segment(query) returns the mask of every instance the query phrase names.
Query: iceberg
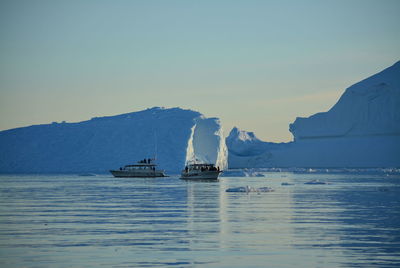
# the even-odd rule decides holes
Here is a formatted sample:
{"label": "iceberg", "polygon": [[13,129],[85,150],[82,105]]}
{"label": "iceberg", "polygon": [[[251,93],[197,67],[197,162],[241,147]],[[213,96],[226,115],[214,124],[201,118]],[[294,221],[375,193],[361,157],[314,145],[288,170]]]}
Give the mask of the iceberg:
{"label": "iceberg", "polygon": [[322,113],[318,113],[307,118],[296,118],[295,122],[291,124],[289,128],[293,135],[295,141],[300,140],[322,138],[328,138],[378,136],[400,136],[400,61],[392,66],[348,88],[333,107],[329,111]]}
{"label": "iceberg", "polygon": [[111,169],[135,162],[144,158],[155,158],[160,168],[170,172],[178,172],[183,168],[188,159],[200,159],[218,165],[222,169],[227,167],[227,151],[220,122],[217,118],[207,118],[198,112],[179,108],[165,108],[155,107],[146,110],[113,116],[97,117],[86,121],[75,123],[56,123],[37,125],[7,130],[0,132],[0,173],[104,173]]}
{"label": "iceberg", "polygon": [[347,88],[336,104],[327,112],[318,113],[307,118],[298,118],[288,127],[293,136],[295,141],[287,143],[266,143],[254,138],[255,134],[233,129],[227,139],[229,158],[228,163],[231,168],[272,167],[283,167],[336,168],[340,167],[351,168],[377,168],[400,167],[400,61],[392,66],[370,77]]}
{"label": "iceberg", "polygon": [[210,163],[214,164],[222,170],[227,168],[228,151],[226,145],[222,127],[218,118],[205,118],[204,116],[200,116],[194,119],[194,124],[191,130],[190,138],[188,140],[186,159],[186,164],[195,162],[202,163]]}

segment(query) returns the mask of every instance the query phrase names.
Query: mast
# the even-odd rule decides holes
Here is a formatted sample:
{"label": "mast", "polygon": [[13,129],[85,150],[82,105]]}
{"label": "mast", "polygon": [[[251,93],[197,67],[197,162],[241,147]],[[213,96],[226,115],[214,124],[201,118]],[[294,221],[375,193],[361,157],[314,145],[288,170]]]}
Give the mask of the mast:
{"label": "mast", "polygon": [[155,128],[154,133],[154,139],[155,145],[154,160],[158,159],[157,158],[157,133]]}

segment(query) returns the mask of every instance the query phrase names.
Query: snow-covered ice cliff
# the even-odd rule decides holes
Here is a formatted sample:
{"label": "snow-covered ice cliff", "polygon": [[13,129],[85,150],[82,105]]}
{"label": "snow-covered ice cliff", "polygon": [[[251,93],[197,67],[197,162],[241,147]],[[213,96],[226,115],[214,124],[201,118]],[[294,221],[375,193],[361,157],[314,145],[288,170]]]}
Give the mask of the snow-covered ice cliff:
{"label": "snow-covered ice cliff", "polygon": [[188,141],[186,157],[186,163],[191,163],[195,162],[204,163],[213,163],[221,169],[227,169],[227,161],[228,155],[222,128],[219,119],[215,118],[205,118],[203,115],[194,119],[195,123],[191,129],[191,133],[190,137]]}
{"label": "snow-covered ice cliff", "polygon": [[[157,161],[160,167],[170,172],[178,172],[183,168],[188,158],[194,158],[215,163],[224,169],[227,164],[227,158],[225,142],[218,119],[214,118],[206,118],[198,112],[177,108],[167,109],[155,107],[142,111],[114,116],[92,118],[91,120],[75,123],[56,123],[32,126],[8,130],[0,132],[0,172],[15,173],[58,173],[85,172],[102,173],[114,168],[135,162],[144,158],[153,158],[157,153]],[[191,156],[186,155],[190,151]]]}
{"label": "snow-covered ice cliff", "polygon": [[328,112],[318,113],[307,118],[297,118],[294,123],[290,124],[290,128],[295,140],[319,138],[345,137],[364,136],[400,135],[400,62],[397,63],[381,72],[370,77],[348,88],[338,101]]}
{"label": "snow-covered ice cliff", "polygon": [[339,100],[329,111],[313,115],[307,118],[297,118],[294,123],[290,124],[290,130],[294,137],[294,142],[278,144],[265,143],[257,139],[251,138],[242,138],[247,136],[253,137],[253,133],[248,133],[234,129],[227,139],[229,154],[229,166],[233,168],[254,167],[400,167],[400,61],[392,66],[346,89],[344,93]]}

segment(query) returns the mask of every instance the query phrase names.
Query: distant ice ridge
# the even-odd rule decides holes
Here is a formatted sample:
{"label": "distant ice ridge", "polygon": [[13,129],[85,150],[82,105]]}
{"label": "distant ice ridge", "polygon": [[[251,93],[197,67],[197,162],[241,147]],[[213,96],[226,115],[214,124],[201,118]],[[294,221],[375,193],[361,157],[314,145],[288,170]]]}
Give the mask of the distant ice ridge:
{"label": "distant ice ridge", "polygon": [[258,140],[253,133],[239,130],[234,127],[227,139],[227,144],[229,152],[229,164],[230,168],[291,167],[334,168],[342,167],[355,168],[400,167],[400,61],[392,66],[348,88],[338,101],[329,111],[313,115],[307,118],[297,118],[294,123],[290,124],[290,130],[294,137],[294,142],[284,143],[268,143]]}
{"label": "distant ice ridge", "polygon": [[241,130],[236,127],[234,127],[231,131],[229,135],[226,139],[226,143],[231,153],[241,156],[245,156],[258,155],[262,153],[269,148],[275,144],[269,143],[259,140],[253,132],[248,132]]}
{"label": "distant ice ridge", "polygon": [[282,148],[283,143],[276,143],[266,142],[259,140],[253,132],[247,132],[243,130],[240,130],[236,127],[234,127],[226,139],[226,143],[228,148],[229,155],[228,159],[228,163],[230,168],[256,168],[273,166],[270,160],[272,157],[271,150],[278,150]]}
{"label": "distant ice ridge", "polygon": [[[229,177],[250,177],[245,174],[253,175],[251,174],[263,174],[271,172],[274,173],[279,172],[284,173],[291,172],[289,173],[320,174],[328,173],[331,174],[372,174],[389,176],[392,175],[400,175],[400,168],[308,168],[296,167],[284,168],[271,167],[267,168],[258,168],[230,169],[223,172],[222,176]],[[282,176],[287,177],[283,174]]]}
{"label": "distant ice ridge", "polygon": [[225,169],[227,165],[227,150],[219,121],[215,118],[206,118],[199,112],[177,108],[168,109],[156,107],[142,111],[114,116],[92,118],[91,120],[75,123],[54,123],[13,129],[0,132],[0,172],[17,173],[103,173],[127,164],[132,164],[141,159],[156,157],[159,167],[170,172],[179,172],[184,166],[188,158],[194,158],[213,163]]}

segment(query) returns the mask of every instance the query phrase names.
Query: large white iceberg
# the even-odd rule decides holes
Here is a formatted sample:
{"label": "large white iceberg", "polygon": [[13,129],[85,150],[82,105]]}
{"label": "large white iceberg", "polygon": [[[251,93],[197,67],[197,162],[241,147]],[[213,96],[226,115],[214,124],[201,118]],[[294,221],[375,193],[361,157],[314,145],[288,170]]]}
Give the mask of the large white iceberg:
{"label": "large white iceberg", "polygon": [[370,77],[346,89],[346,90],[339,100],[328,112],[318,113],[307,118],[297,118],[294,123],[290,124],[290,128],[295,140],[322,138],[372,136],[400,136],[400,62],[397,63],[381,72]]}
{"label": "large white iceberg", "polygon": [[223,135],[223,130],[221,126],[220,122],[218,118],[205,118],[204,116],[200,116],[195,118],[193,127],[191,129],[191,133],[190,137],[188,141],[186,157],[186,164],[197,162],[200,163],[212,163],[219,167],[222,170],[227,168],[228,151],[225,143],[225,139]]}
{"label": "large white iceberg", "polygon": [[227,167],[227,158],[225,142],[219,121],[215,118],[206,118],[198,112],[176,108],[168,109],[156,107],[142,111],[114,116],[93,118],[90,120],[77,123],[54,123],[13,129],[0,132],[0,172],[5,173],[81,173],[85,172],[100,173],[146,158],[156,157],[160,168],[165,169],[169,172],[178,172],[184,167],[188,158],[198,159],[219,165],[222,169]]}
{"label": "large white iceberg", "polygon": [[400,167],[400,61],[392,66],[348,88],[338,101],[329,111],[313,115],[307,118],[297,118],[294,123],[290,124],[290,130],[294,137],[294,142],[278,144],[266,143],[254,138],[250,139],[244,137],[253,135],[234,129],[227,139],[229,154],[229,166],[233,168],[264,167],[388,167]]}

